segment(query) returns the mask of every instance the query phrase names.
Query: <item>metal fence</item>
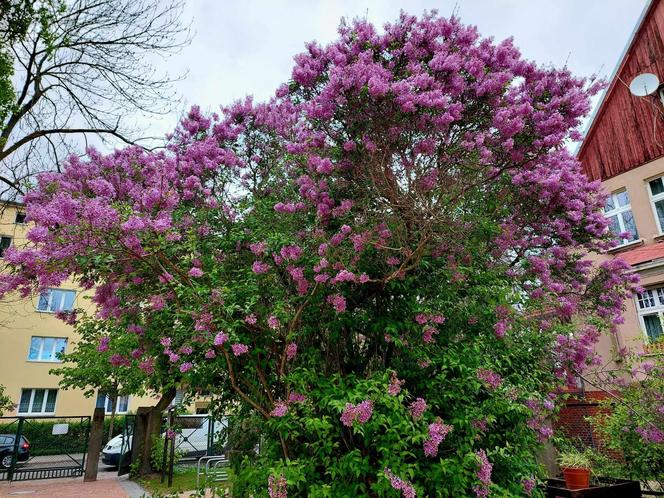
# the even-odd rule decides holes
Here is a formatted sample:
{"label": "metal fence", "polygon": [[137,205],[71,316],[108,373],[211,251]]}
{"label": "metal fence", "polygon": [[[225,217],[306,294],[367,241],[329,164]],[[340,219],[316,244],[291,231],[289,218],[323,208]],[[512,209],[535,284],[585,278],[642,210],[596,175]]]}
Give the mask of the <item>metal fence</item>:
{"label": "metal fence", "polygon": [[136,419],[136,415],[126,415],[122,423],[122,429],[120,433],[122,437],[122,443],[120,451],[120,455],[118,465],[118,475],[121,476],[129,473],[131,469],[132,458],[133,438]]}
{"label": "metal fence", "polygon": [[90,416],[61,417],[15,416],[17,417],[0,417],[0,480],[15,481],[82,476],[84,471],[90,426]]}
{"label": "metal fence", "polygon": [[209,415],[174,415],[171,423],[168,419],[165,427],[170,427],[174,434],[174,450],[179,456],[181,462],[191,461],[192,462],[196,461],[202,456],[220,455],[224,452],[225,446],[221,436],[222,431],[226,425],[225,418],[219,419],[215,419]]}

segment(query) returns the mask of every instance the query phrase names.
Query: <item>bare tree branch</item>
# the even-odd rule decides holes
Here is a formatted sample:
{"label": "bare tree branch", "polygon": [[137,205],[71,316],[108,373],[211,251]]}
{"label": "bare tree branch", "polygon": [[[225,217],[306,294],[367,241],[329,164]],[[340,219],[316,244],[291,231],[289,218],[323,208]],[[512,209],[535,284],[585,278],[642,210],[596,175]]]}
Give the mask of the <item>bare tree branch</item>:
{"label": "bare tree branch", "polygon": [[[91,137],[110,144],[136,144],[149,139],[129,121],[133,115],[166,114],[179,104],[179,98],[174,93],[172,84],[180,79],[157,70],[155,66],[189,42],[189,28],[182,23],[183,0],[67,0],[63,11],[57,9],[59,3],[53,2],[48,33],[44,32],[39,22],[33,22],[24,38],[11,42],[10,53],[14,59],[14,78],[15,100],[11,111],[0,123],[0,183],[7,187],[0,195],[7,201],[22,194],[26,185],[37,172],[58,169],[60,159],[75,151],[81,152]],[[158,147],[164,141],[156,142],[150,137],[152,147]]]}

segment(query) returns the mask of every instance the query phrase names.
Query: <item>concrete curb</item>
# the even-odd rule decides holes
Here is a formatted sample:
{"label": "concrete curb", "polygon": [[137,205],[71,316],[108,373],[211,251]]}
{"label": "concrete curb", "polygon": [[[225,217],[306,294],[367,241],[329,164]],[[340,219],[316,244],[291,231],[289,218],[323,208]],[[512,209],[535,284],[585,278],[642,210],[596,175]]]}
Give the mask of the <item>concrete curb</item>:
{"label": "concrete curb", "polygon": [[122,477],[117,480],[118,483],[123,489],[127,494],[128,498],[150,498],[151,494],[134,481],[131,480],[126,477]]}

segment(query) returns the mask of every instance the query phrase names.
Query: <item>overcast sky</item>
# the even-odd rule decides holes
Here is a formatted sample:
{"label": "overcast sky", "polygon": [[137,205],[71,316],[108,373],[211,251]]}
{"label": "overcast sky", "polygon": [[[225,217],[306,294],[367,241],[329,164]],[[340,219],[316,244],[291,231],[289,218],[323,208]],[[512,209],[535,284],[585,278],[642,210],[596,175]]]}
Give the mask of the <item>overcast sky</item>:
{"label": "overcast sky", "polygon": [[[168,71],[172,74],[188,71],[186,78],[176,87],[184,98],[180,111],[196,103],[206,110],[213,110],[251,93],[258,101],[269,98],[280,83],[289,79],[292,67],[292,57],[303,50],[305,41],[315,40],[323,44],[335,40],[337,27],[341,18],[365,17],[378,26],[397,18],[400,10],[419,15],[426,9],[438,9],[442,15],[450,15],[455,8],[464,23],[476,25],[482,34],[500,40],[512,36],[525,57],[541,63],[559,66],[566,64],[575,74],[586,75],[597,73],[608,77],[616,64],[647,0],[461,0],[457,2],[425,0],[318,1],[310,0],[188,0],[185,16],[192,21],[193,38],[191,44],[167,62]],[[150,121],[149,135],[162,135],[173,128],[178,116],[174,114],[158,121]]]}

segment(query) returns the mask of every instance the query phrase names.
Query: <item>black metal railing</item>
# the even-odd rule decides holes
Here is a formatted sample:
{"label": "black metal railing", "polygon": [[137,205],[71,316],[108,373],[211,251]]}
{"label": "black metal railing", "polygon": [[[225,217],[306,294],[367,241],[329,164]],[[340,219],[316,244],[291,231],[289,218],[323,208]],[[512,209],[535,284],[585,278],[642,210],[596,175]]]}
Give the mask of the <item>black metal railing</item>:
{"label": "black metal railing", "polygon": [[17,416],[15,417],[0,417],[0,480],[15,481],[82,476],[84,471],[90,427],[90,416],[60,417],[28,416]]}

